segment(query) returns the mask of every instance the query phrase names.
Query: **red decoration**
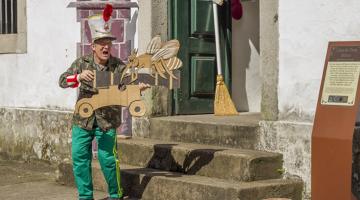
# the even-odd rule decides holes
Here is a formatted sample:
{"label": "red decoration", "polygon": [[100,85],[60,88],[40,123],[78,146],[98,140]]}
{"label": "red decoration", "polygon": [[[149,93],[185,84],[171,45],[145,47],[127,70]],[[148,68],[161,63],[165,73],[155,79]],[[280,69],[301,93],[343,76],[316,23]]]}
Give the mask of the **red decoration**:
{"label": "red decoration", "polygon": [[71,75],[66,77],[66,81],[70,87],[75,88],[79,86],[78,78],[78,74],[74,74],[76,75]]}
{"label": "red decoration", "polygon": [[241,18],[243,14],[243,9],[242,4],[240,0],[231,0],[231,9],[232,17],[236,20],[242,19]]}
{"label": "red decoration", "polygon": [[113,10],[113,9],[112,5],[108,4],[107,3],[103,11],[103,18],[105,22],[109,21],[110,18],[112,14]]}

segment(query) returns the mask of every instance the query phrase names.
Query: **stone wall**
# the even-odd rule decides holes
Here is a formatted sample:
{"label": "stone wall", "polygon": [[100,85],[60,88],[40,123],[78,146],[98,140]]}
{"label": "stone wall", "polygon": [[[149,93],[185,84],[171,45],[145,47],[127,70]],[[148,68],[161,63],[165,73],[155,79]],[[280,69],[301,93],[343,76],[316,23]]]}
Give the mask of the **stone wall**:
{"label": "stone wall", "polygon": [[[54,163],[70,158],[71,142],[71,122],[72,112],[47,109],[15,108],[8,108],[2,107],[0,110],[0,158],[11,158],[28,160],[33,159],[39,159]],[[277,121],[271,122],[263,120],[260,124],[260,131],[258,145],[256,149],[282,153],[284,157],[284,168],[285,174],[298,176],[302,178],[306,184],[304,190],[304,199],[311,199],[311,143],[312,123],[294,123],[282,121]],[[360,198],[360,144],[360,129],[356,129],[354,134],[353,161],[353,192]],[[149,123],[148,118],[134,120],[135,135],[138,137],[144,137],[148,130]],[[145,99],[146,103],[151,102],[150,94],[155,98],[165,98],[165,96],[157,96],[158,94],[154,89],[148,91],[148,100]],[[150,109],[152,113],[160,112],[166,112],[166,108],[161,106]]]}
{"label": "stone wall", "polygon": [[26,160],[35,159],[39,159],[56,163],[70,157],[71,137],[71,123],[72,113],[69,111],[63,111],[44,109],[16,108],[6,108],[2,107],[0,110],[0,158],[22,159]]}
{"label": "stone wall", "polygon": [[[260,124],[260,140],[257,149],[262,150],[276,152],[283,154],[284,162],[284,171],[286,175],[297,176],[301,178],[305,182],[303,198],[307,200],[311,198],[311,141],[313,125],[312,123],[303,123],[280,121],[262,121]],[[354,131],[353,148],[353,170],[352,174],[353,192],[360,200],[360,128],[356,127]]]}
{"label": "stone wall", "polygon": [[286,175],[298,176],[305,182],[303,198],[306,199],[311,199],[311,143],[312,123],[296,123],[285,121],[261,121],[260,124],[260,137],[257,149],[262,150],[276,152],[283,154],[284,164],[284,171]]}
{"label": "stone wall", "polygon": [[[65,159],[69,159],[71,154],[71,135],[72,111],[51,109],[47,108],[40,109],[28,108],[20,108],[0,107],[0,157],[26,160],[35,159],[39,159],[56,163]],[[133,120],[133,128],[135,136],[146,134],[150,125],[148,117],[168,115],[170,112],[169,103],[169,89],[161,86],[154,86],[143,93],[143,99],[146,105],[147,112],[145,117]]]}

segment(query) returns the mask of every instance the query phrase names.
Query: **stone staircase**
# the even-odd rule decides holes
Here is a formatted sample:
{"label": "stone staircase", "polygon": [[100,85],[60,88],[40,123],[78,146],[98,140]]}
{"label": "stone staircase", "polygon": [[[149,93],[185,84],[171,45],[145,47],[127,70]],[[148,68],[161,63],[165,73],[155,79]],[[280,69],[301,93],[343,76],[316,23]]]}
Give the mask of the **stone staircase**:
{"label": "stone staircase", "polygon": [[[214,117],[210,115],[194,116],[184,116],[153,118],[150,121],[150,129],[149,134],[142,137],[136,137],[130,140],[119,140],[118,145],[121,173],[122,185],[126,194],[134,198],[146,200],[257,200],[269,198],[288,198],[294,200],[302,199],[303,182],[297,178],[282,178],[282,154],[254,150],[258,136],[258,123],[260,118],[259,114],[244,114],[236,117]],[[60,174],[59,181],[67,185],[73,185],[73,179],[71,163],[60,163],[59,168]],[[93,162],[94,187],[97,189],[106,191],[106,184],[103,178],[98,162]]]}

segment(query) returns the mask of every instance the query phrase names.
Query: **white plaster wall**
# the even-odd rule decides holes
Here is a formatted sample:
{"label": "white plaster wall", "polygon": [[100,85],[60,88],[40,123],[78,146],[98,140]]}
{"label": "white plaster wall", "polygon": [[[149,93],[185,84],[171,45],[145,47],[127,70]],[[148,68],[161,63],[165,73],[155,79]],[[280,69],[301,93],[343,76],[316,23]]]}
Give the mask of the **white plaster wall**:
{"label": "white plaster wall", "polygon": [[0,91],[0,107],[57,107],[61,109],[73,109],[76,98],[76,90],[72,89],[59,89],[58,82],[59,75],[67,69],[76,58],[76,43],[80,41],[80,23],[76,22],[76,10],[73,8],[66,8],[68,4],[72,0],[27,0],[27,53],[23,54],[0,54]]}
{"label": "white plaster wall", "polygon": [[[138,26],[139,8],[131,8],[131,20],[127,25],[126,31],[127,40],[131,40],[131,49],[138,48],[139,39]],[[131,2],[134,2],[138,4],[138,0],[131,0]]]}
{"label": "white plaster wall", "polygon": [[328,42],[333,41],[360,40],[360,0],[354,0],[339,1],[329,0],[304,0],[300,1],[290,0],[280,0],[279,5],[279,31],[280,35],[279,70],[279,102],[280,118],[288,120],[312,121],[316,107],[320,84],[326,53]]}
{"label": "white plaster wall", "polygon": [[152,37],[152,26],[151,28],[152,20],[152,1],[150,0],[138,0],[139,9],[138,26],[138,38],[140,42],[138,42],[138,51],[139,53],[147,51],[146,50],[146,48]]}
{"label": "white plaster wall", "polygon": [[277,121],[260,121],[260,136],[258,145],[256,149],[267,151],[281,153],[283,156],[284,163],[283,164],[283,168],[285,171],[285,177],[293,176],[300,177],[304,182],[303,200],[311,200],[311,132],[313,127],[311,123],[304,122],[300,123],[299,122]]}
{"label": "white plaster wall", "polygon": [[232,23],[232,98],[236,106],[237,110],[241,111],[260,112],[261,90],[260,63],[260,58],[259,31],[260,26],[259,17],[259,0],[243,2],[243,6],[244,12],[243,17],[239,20],[233,20]]}

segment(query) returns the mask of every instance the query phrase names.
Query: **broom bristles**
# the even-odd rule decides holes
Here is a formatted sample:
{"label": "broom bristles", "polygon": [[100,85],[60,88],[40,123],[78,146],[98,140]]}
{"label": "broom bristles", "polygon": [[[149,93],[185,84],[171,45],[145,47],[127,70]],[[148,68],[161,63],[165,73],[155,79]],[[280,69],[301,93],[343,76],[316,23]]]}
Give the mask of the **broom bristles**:
{"label": "broom bristles", "polygon": [[214,109],[214,115],[219,116],[225,116],[238,115],[238,113],[232,100],[229,93],[227,88],[224,82],[222,75],[217,75],[217,81],[215,94]]}

